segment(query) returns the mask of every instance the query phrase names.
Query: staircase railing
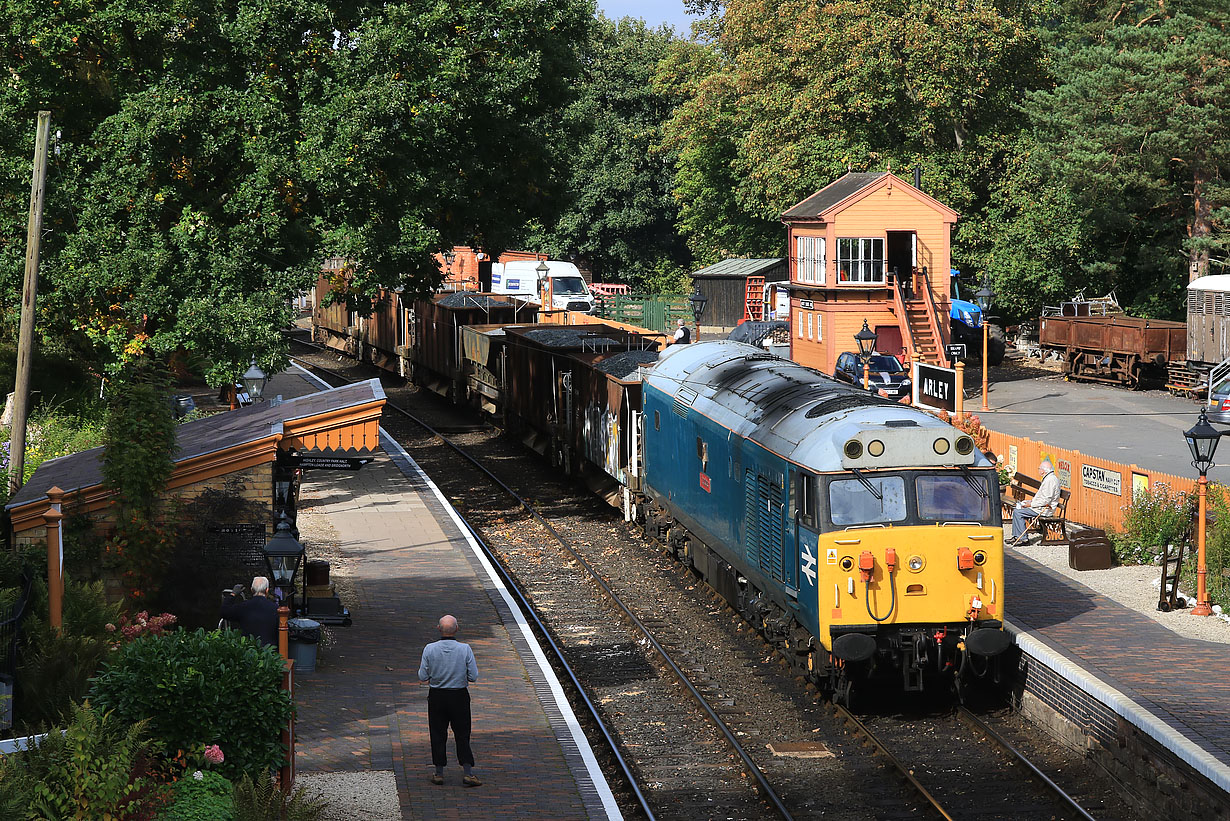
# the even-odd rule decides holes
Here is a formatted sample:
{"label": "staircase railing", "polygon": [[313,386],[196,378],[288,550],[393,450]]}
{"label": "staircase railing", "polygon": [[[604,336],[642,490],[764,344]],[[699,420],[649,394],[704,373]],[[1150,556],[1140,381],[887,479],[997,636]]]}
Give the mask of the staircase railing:
{"label": "staircase railing", "polygon": [[904,324],[908,339],[907,349],[909,358],[912,359],[914,355],[919,349],[905,304],[900,277],[894,271],[892,294],[893,292],[893,308],[899,319],[899,325]]}
{"label": "staircase railing", "polygon": [[1206,396],[1211,399],[1213,390],[1223,379],[1230,375],[1230,356],[1210,370],[1208,379]]}
{"label": "staircase railing", "polygon": [[937,350],[936,354],[943,362],[943,354],[945,347],[949,342],[949,326],[947,321],[943,322],[938,321],[939,312],[935,300],[925,266],[922,270],[923,287],[920,289],[923,293],[927,311],[928,322],[937,344]]}

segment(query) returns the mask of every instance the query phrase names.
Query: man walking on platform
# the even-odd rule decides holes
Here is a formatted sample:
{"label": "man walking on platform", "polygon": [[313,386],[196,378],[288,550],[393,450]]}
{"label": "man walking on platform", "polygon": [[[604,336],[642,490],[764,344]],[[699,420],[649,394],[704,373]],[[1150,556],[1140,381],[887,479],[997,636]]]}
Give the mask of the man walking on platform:
{"label": "man walking on platform", "polygon": [[438,627],[441,639],[425,646],[418,672],[419,681],[429,681],[428,714],[433,764],[436,770],[430,781],[438,786],[444,783],[443,771],[447,761],[446,748],[448,729],[452,727],[458,760],[464,771],[462,782],[465,787],[481,786],[481,781],[471,773],[475,761],[470,747],[471,717],[468,684],[477,681],[477,667],[473,652],[469,645],[455,640],[459,624],[454,616],[446,615],[439,620]]}

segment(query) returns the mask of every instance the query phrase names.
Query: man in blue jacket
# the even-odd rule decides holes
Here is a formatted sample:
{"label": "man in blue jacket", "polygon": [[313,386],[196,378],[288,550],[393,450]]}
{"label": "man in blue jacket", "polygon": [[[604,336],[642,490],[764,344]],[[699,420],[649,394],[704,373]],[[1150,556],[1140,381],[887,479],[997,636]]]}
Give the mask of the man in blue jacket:
{"label": "man in blue jacket", "polygon": [[455,640],[459,624],[454,616],[446,615],[439,620],[438,627],[441,639],[425,646],[418,672],[419,680],[429,682],[428,711],[432,756],[435,772],[431,778],[432,784],[444,784],[443,771],[447,762],[446,745],[449,726],[453,732],[458,760],[464,771],[462,782],[465,787],[481,786],[481,781],[471,773],[474,761],[469,741],[471,730],[471,717],[468,684],[477,681],[477,668],[473,652],[469,645]]}

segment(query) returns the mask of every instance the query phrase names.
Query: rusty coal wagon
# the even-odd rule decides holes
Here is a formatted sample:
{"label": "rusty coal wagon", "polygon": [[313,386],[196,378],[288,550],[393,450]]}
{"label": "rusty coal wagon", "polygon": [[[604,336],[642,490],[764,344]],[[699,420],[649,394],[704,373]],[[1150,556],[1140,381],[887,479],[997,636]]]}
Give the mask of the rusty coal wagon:
{"label": "rusty coal wagon", "polygon": [[408,344],[409,370],[402,373],[438,393],[459,399],[466,394],[466,374],[463,368],[463,327],[473,325],[532,323],[536,321],[538,306],[512,296],[465,292],[455,292],[415,301],[409,314],[410,338]]}
{"label": "rusty coal wagon", "polygon": [[1066,375],[1077,380],[1116,383],[1138,390],[1147,372],[1156,369],[1163,372],[1169,363],[1184,361],[1187,353],[1187,328],[1183,322],[1132,317],[1122,314],[1101,316],[1043,316],[1040,321],[1039,340],[1042,349],[1063,353]]}
{"label": "rusty coal wagon", "polygon": [[[654,362],[666,339],[662,333],[638,333],[597,323],[573,325],[516,326],[504,328],[504,410],[508,428],[521,433],[527,445],[545,455],[568,474],[586,477],[592,488],[604,495],[635,484],[637,455],[634,434],[640,407],[640,365]],[[614,504],[622,500],[607,498]]]}

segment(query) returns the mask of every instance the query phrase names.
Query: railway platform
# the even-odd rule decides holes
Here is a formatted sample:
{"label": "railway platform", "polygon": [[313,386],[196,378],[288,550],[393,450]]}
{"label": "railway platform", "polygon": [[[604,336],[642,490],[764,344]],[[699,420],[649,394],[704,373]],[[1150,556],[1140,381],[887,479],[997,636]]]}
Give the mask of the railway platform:
{"label": "railway platform", "polygon": [[[588,818],[618,817],[618,809],[555,676],[519,612],[469,539],[449,504],[408,455],[382,431],[383,453],[357,473],[320,471],[305,473],[300,498],[301,516],[325,518],[352,565],[353,596],[347,599],[354,625],[333,630],[333,644],[321,650],[315,671],[296,676],[296,762],[299,775],[319,773],[393,773],[402,819],[489,818],[493,819]],[[472,740],[481,788],[463,789],[451,739],[445,786],[433,786],[427,715],[428,687],[416,680],[422,646],[438,638],[436,623],[447,612],[460,621],[459,639],[474,647],[480,679],[471,689],[474,722]],[[305,384],[307,392],[321,389],[293,370],[275,378],[268,391],[292,396]]]}
{"label": "railway platform", "polygon": [[[1009,549],[1006,553],[1005,586],[1013,592],[1007,606],[1009,626],[1021,651],[1017,685],[1020,699],[1038,701],[1065,720],[1057,723],[1075,729],[1109,753],[1109,768],[1130,782],[1135,764],[1151,761],[1173,782],[1176,800],[1208,801],[1230,813],[1230,680],[1225,676],[1230,648],[1226,644],[1184,638],[1144,615],[1095,592],[1077,582]],[[1147,777],[1153,770],[1143,765],[1134,775]]]}

